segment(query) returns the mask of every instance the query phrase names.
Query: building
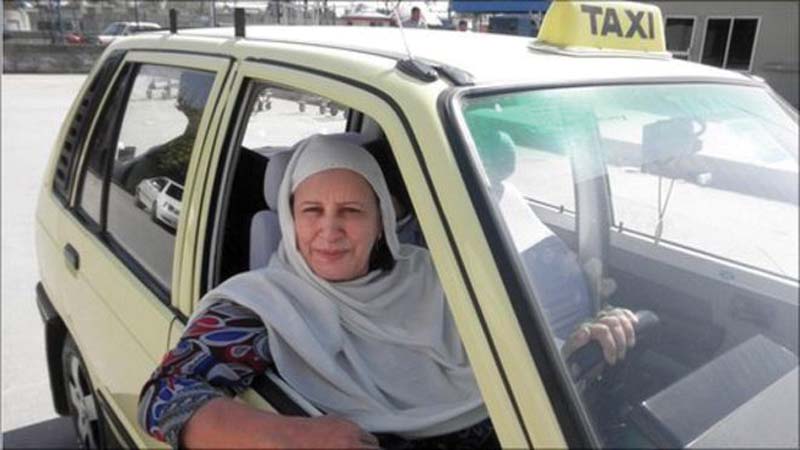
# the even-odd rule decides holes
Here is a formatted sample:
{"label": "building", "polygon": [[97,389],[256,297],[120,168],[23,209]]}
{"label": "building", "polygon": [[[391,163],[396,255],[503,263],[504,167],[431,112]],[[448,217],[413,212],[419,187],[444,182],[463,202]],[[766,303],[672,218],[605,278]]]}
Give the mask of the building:
{"label": "building", "polygon": [[701,1],[650,1],[661,8],[665,21],[665,30],[668,49],[675,57],[733,70],[751,73],[763,78],[792,105],[798,107],[798,67],[800,15],[800,3],[781,1],[733,2]]}

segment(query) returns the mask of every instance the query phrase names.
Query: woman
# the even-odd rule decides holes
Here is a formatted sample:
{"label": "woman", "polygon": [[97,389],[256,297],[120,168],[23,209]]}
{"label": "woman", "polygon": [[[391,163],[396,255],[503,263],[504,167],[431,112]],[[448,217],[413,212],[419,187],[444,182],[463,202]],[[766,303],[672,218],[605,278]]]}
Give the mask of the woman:
{"label": "woman", "polygon": [[[169,353],[143,389],[140,401],[140,423],[149,434],[176,447],[319,448],[376,448],[381,446],[440,448],[486,448],[499,447],[427,250],[398,243],[395,227],[395,213],[381,169],[368,152],[344,138],[314,136],[297,144],[279,189],[278,212],[283,241],[266,268],[235,276],[204,296],[178,345]],[[245,389],[254,375],[263,371],[273,364],[284,380],[327,415],[316,418],[284,417],[234,402],[224,394]]]}
{"label": "woman", "polygon": [[[391,198],[378,164],[365,150],[343,139],[315,135],[297,145],[279,191],[278,211],[283,241],[265,269],[235,276],[205,296],[177,347],[170,352],[142,391],[139,420],[149,433],[177,447],[307,447],[378,448],[375,433],[390,432],[413,440],[438,436],[458,440],[459,433],[470,436],[473,446],[496,446],[483,402],[445,301],[427,250],[420,247],[398,244]],[[238,390],[273,363],[283,379],[329,416],[318,418],[290,418],[259,411],[228,399],[220,389]]]}

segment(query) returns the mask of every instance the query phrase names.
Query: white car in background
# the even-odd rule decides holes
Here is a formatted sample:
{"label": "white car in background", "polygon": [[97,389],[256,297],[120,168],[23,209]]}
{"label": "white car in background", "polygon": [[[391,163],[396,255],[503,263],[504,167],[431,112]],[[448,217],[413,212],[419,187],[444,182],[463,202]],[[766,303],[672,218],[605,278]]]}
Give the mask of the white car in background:
{"label": "white car in background", "polygon": [[109,45],[116,37],[132,35],[141,32],[154,31],[160,31],[162,28],[159,24],[150,22],[111,22],[97,37],[101,45]]}
{"label": "white car in background", "polygon": [[184,187],[169,178],[165,177],[155,177],[143,180],[137,185],[136,192],[136,203],[146,211],[150,213],[153,221],[162,223],[172,229],[176,229],[180,212],[180,205]]}
{"label": "white car in background", "polygon": [[184,187],[172,181],[170,181],[162,192],[158,196],[156,202],[156,207],[154,212],[152,212],[154,220],[163,224],[173,230],[177,229],[178,220],[180,216],[181,203]]}

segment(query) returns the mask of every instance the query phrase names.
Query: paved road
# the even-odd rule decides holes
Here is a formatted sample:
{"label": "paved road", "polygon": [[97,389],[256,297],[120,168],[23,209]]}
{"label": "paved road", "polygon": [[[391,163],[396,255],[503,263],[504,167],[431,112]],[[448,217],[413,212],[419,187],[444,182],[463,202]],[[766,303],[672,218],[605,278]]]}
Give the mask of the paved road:
{"label": "paved road", "polygon": [[38,273],[34,243],[34,212],[38,189],[46,163],[63,118],[84,79],[83,75],[4,75],[2,79],[2,215],[2,419],[3,444],[7,448],[15,447],[46,448],[74,446],[74,436],[67,419],[57,419],[52,404],[45,360],[43,330],[36,306],[34,290]]}

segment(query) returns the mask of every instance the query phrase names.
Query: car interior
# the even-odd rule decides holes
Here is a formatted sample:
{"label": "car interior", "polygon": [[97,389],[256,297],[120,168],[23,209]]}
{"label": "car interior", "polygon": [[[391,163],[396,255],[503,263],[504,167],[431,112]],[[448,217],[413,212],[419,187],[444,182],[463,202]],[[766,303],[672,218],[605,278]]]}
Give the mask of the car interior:
{"label": "car interior", "polygon": [[[789,374],[797,371],[798,340],[797,335],[798,306],[791,290],[783,290],[766,275],[755,275],[711,256],[700,254],[670,243],[654,244],[608,223],[608,173],[602,166],[597,175],[584,177],[574,185],[578,212],[573,213],[530,199],[535,214],[578,256],[588,248],[602,261],[602,278],[613,281],[614,291],[602,302],[636,311],[646,311],[651,314],[648,328],[637,331],[637,343],[621,365],[606,366],[598,352],[591,358],[576,353],[566,362],[570,367],[577,362],[594,367],[580,367],[572,373],[602,442],[609,447],[682,447],[700,445],[710,429],[722,421],[744,421],[744,413],[734,414],[741,407],[755,405],[771,394],[771,384],[791,379]],[[605,162],[597,161],[574,165],[588,167]],[[591,232],[593,241],[585,242]]]}

